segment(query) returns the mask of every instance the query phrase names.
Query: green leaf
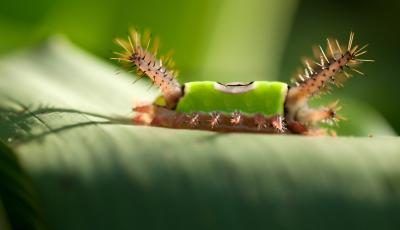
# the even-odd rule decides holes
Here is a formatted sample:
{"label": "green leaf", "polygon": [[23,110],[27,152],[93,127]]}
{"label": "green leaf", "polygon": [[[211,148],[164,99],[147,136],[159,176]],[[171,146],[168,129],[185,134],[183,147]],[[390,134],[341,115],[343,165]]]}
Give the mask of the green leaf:
{"label": "green leaf", "polygon": [[42,214],[38,205],[38,201],[34,187],[30,178],[23,169],[22,169],[14,152],[1,141],[0,142],[0,182],[1,180],[0,189],[0,229],[8,229],[10,225],[15,229],[43,229],[45,225]]}
{"label": "green leaf", "polygon": [[9,230],[10,230],[10,225],[5,211],[2,203],[0,199],[0,229]]}
{"label": "green leaf", "polygon": [[[400,139],[396,137],[312,137],[244,134],[218,134],[210,132],[187,130],[175,130],[131,125],[129,119],[134,101],[153,100],[157,93],[144,80],[132,85],[134,79],[125,74],[116,75],[111,67],[91,57],[62,40],[56,39],[43,46],[4,58],[0,63],[0,139],[7,142],[19,158],[20,162],[33,181],[46,219],[51,229],[287,229],[396,229],[400,224],[400,166]],[[380,134],[391,135],[390,127],[377,115],[369,118],[368,123],[372,123],[381,128]],[[365,135],[375,131],[367,129]],[[370,110],[366,108],[364,112],[368,114]]]}

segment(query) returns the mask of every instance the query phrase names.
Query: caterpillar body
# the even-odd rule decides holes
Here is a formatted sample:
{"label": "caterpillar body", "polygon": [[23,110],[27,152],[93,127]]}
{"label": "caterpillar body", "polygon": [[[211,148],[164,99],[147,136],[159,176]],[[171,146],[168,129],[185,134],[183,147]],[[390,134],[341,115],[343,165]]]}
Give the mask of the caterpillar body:
{"label": "caterpillar body", "polygon": [[196,129],[220,132],[244,132],[290,134],[315,135],[325,135],[329,131],[320,127],[320,123],[337,123],[341,117],[336,113],[341,107],[335,102],[327,106],[319,108],[310,108],[308,102],[311,98],[330,90],[331,85],[341,86],[346,79],[351,77],[349,70],[362,75],[364,74],[354,66],[374,60],[360,59],[361,55],[365,54],[367,45],[363,46],[353,45],[354,33],[350,32],[350,37],[346,47],[342,47],[337,40],[327,39],[327,50],[325,51],[321,46],[317,47],[316,57],[318,61],[314,61],[310,59],[304,60],[304,72],[298,73],[297,77],[293,79],[293,86],[282,82],[258,81],[244,83],[236,82],[224,84],[212,81],[205,81],[189,82],[182,85],[176,79],[177,71],[173,69],[173,60],[169,57],[157,58],[158,41],[151,44],[149,34],[145,33],[143,37],[135,29],[127,39],[116,39],[117,43],[123,48],[123,52],[117,53],[118,57],[113,58],[126,63],[136,69],[139,76],[147,76],[156,85],[160,88],[162,94],[153,103],[137,105],[133,109],[136,113],[133,120],[135,124],[182,129]]}

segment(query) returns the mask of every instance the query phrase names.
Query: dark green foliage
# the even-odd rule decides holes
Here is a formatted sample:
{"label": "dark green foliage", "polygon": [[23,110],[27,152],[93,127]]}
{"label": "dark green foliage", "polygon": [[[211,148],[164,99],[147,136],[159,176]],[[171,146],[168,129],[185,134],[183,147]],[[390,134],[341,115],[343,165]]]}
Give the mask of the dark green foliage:
{"label": "dark green foliage", "polygon": [[17,230],[30,229],[43,229],[44,225],[36,195],[30,178],[21,167],[15,154],[5,143],[0,140],[0,196],[5,215],[9,218],[9,224],[13,227],[11,228]]}

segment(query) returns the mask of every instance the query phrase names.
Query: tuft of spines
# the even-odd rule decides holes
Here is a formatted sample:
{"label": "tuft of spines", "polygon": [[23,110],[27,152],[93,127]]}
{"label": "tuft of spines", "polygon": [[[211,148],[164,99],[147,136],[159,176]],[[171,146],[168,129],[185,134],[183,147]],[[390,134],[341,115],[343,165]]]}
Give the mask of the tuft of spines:
{"label": "tuft of spines", "polygon": [[130,36],[126,39],[116,39],[115,42],[124,50],[121,52],[114,52],[118,56],[113,59],[127,63],[129,67],[134,68],[140,78],[145,75],[156,85],[161,89],[166,103],[167,108],[174,108],[182,94],[181,86],[176,79],[178,72],[173,69],[174,63],[171,58],[172,54],[171,52],[165,56],[160,58],[157,58],[159,43],[158,39],[154,39],[154,42],[151,42],[151,36],[149,32],[145,32],[143,36],[135,30],[131,30]]}
{"label": "tuft of spines", "polygon": [[309,108],[309,109],[305,111],[301,111],[298,115],[300,119],[301,120],[306,121],[307,125],[309,126],[313,126],[318,124],[319,123],[327,124],[332,126],[332,125],[336,124],[341,120],[345,120],[345,118],[340,115],[336,114],[343,108],[339,105],[339,101],[338,100],[334,102],[333,102],[327,106],[322,107],[317,109],[313,109]]}
{"label": "tuft of spines", "polygon": [[362,46],[354,45],[354,32],[351,33],[346,47],[342,46],[337,39],[327,39],[327,46],[325,51],[321,46],[314,47],[314,52],[316,60],[307,59],[303,60],[304,66],[301,71],[297,73],[293,86],[289,89],[285,103],[286,117],[286,121],[291,130],[298,130],[297,133],[307,133],[306,129],[314,129],[320,123],[334,124],[342,118],[335,113],[340,109],[337,102],[325,107],[317,109],[309,108],[308,103],[309,99],[325,93],[330,93],[333,84],[338,87],[343,86],[343,82],[352,76],[349,71],[363,75],[365,74],[355,67],[363,62],[373,62],[373,60],[359,58],[366,53],[367,45]]}
{"label": "tuft of spines", "polygon": [[200,115],[198,113],[194,113],[186,116],[189,118],[189,125],[193,128],[194,128],[199,125],[200,119]]}
{"label": "tuft of spines", "polygon": [[211,129],[214,129],[216,126],[217,128],[220,123],[221,113],[215,112],[214,112],[210,114],[210,125]]}
{"label": "tuft of spines", "polygon": [[232,125],[239,125],[241,123],[242,119],[242,114],[238,111],[234,112],[233,111],[230,121]]}
{"label": "tuft of spines", "polygon": [[329,85],[333,84],[337,86],[343,86],[343,82],[352,75],[346,71],[352,71],[361,75],[365,74],[354,67],[364,62],[372,62],[375,60],[361,59],[360,56],[368,52],[364,49],[369,45],[364,45],[360,49],[358,45],[353,46],[354,40],[354,33],[351,31],[346,49],[343,49],[338,40],[334,39],[327,39],[327,48],[325,52],[321,45],[316,49],[314,51],[317,61],[306,59],[304,61],[304,72],[298,72],[296,76],[292,81],[295,83],[294,87],[299,88],[296,90],[297,97],[302,97],[307,98],[329,91]]}

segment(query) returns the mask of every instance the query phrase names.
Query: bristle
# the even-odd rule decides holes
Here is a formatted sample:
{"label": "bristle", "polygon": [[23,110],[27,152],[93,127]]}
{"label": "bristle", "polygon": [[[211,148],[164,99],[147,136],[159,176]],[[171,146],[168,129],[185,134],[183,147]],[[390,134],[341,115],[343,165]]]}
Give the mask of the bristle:
{"label": "bristle", "polygon": [[371,59],[355,59],[356,61],[361,62],[375,62],[375,60]]}
{"label": "bristle", "polygon": [[335,40],[336,44],[340,52],[340,54],[343,54],[340,43],[339,42],[336,38]]}
{"label": "bristle", "polygon": [[323,56],[321,54],[320,58],[322,70],[323,69],[325,68],[325,64]]}
{"label": "bristle", "polygon": [[353,47],[349,52],[352,54],[354,54],[358,47],[358,45],[357,45]]}
{"label": "bristle", "polygon": [[315,72],[314,71],[312,67],[310,65],[308,60],[305,61],[306,66],[308,69],[311,75]]}
{"label": "bristle", "polygon": [[349,74],[345,71],[343,71],[343,74],[348,78],[349,78],[352,76]]}
{"label": "bristle", "polygon": [[310,76],[308,72],[308,70],[306,67],[304,70],[304,76],[307,78],[311,77]]}
{"label": "bristle", "polygon": [[[153,41],[151,53],[153,53],[154,56],[157,56],[159,48],[160,42],[159,38],[157,37],[153,39]],[[161,63],[161,60],[160,61]]]}
{"label": "bristle", "polygon": [[301,81],[304,81],[305,80],[301,74],[299,74],[298,77]]}
{"label": "bristle", "polygon": [[339,106],[339,102],[341,101],[337,100],[331,103],[327,106],[329,109],[334,109],[335,111],[339,111],[341,108],[341,106]]}
{"label": "bristle", "polygon": [[364,76],[365,74],[359,70],[356,69],[352,67],[349,69],[359,74]]}
{"label": "bristle", "polygon": [[356,50],[354,54],[356,54],[360,52],[369,46],[369,44],[367,44],[365,45],[357,50]]}
{"label": "bristle", "polygon": [[323,68],[324,67],[323,64],[319,63],[315,61],[313,61],[314,64],[318,66]]}
{"label": "bristle", "polygon": [[151,33],[149,31],[145,31],[143,35],[143,42],[146,43],[147,43],[146,46],[145,50],[149,51],[150,44],[151,40]]}
{"label": "bristle", "polygon": [[329,39],[327,39],[328,48],[329,48],[331,55],[331,56],[336,62],[335,53],[333,49]]}
{"label": "bristle", "polygon": [[321,52],[323,56],[328,64],[330,63],[324,51],[323,50],[323,49],[320,45],[319,47]]}
{"label": "bristle", "polygon": [[134,40],[135,47],[136,46],[141,46],[140,35],[134,28],[132,31],[131,29],[131,36]]}
{"label": "bristle", "polygon": [[161,57],[161,60],[163,60],[163,63],[165,67],[173,69],[175,65],[175,63],[172,58],[174,51],[172,50],[170,50],[166,55]]}
{"label": "bristle", "polygon": [[353,55],[356,57],[360,56],[366,53],[367,53],[367,51],[363,51],[363,52],[355,54]]}
{"label": "bristle", "polygon": [[132,42],[130,36],[128,36],[128,40],[132,51],[134,51],[134,47]]}
{"label": "bristle", "polygon": [[[113,52],[113,54],[120,56],[124,56],[125,54],[118,52]],[[112,57],[112,59],[113,59],[113,58]]]}
{"label": "bristle", "polygon": [[131,52],[125,45],[123,41],[119,39],[116,39],[116,41],[125,51],[130,52]]}
{"label": "bristle", "polygon": [[348,46],[347,50],[350,51],[351,49],[354,38],[354,32],[350,32],[349,43],[348,41]]}
{"label": "bristle", "polygon": [[349,60],[347,65],[345,66],[348,67],[359,64],[361,63],[355,60],[356,59],[352,59],[350,60]]}

